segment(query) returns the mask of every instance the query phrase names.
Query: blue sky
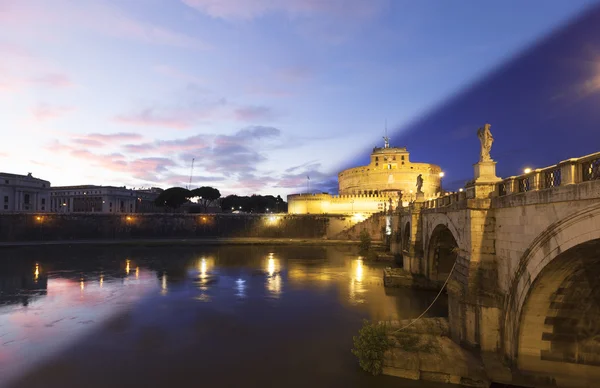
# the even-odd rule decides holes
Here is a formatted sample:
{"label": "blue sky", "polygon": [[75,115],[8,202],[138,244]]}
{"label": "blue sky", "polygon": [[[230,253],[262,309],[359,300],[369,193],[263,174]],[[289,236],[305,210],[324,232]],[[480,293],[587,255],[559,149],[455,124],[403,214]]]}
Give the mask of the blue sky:
{"label": "blue sky", "polygon": [[[471,100],[464,100],[452,123],[469,129],[449,128],[449,113],[439,109],[498,72],[536,44],[597,2],[578,0],[487,1],[311,0],[130,0],[126,1],[0,0],[0,92],[1,116],[0,170],[15,173],[32,172],[56,185],[99,184],[170,187],[188,184],[191,160],[196,158],[192,186],[213,185],[224,194],[272,193],[284,195],[302,190],[309,174],[314,188],[329,188],[341,168],[364,162],[372,146],[380,144],[386,119],[394,145],[408,146],[414,160],[436,162],[447,171],[447,180],[457,186],[470,173],[478,150],[445,154],[426,140],[435,130],[437,138],[471,145],[476,139],[460,137],[489,117],[495,137],[504,99],[494,101],[494,113],[471,112],[463,106]],[[523,163],[541,162],[533,157]]]}

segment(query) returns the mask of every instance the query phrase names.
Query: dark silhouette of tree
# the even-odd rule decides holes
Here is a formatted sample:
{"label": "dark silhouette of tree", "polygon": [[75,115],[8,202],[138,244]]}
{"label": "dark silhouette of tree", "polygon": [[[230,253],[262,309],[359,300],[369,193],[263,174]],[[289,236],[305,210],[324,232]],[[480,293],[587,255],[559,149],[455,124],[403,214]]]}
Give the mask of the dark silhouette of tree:
{"label": "dark silhouette of tree", "polygon": [[271,195],[263,196],[259,195],[245,196],[230,195],[222,199],[221,204],[222,211],[239,211],[255,213],[265,213],[267,212],[272,213],[287,212],[287,203],[279,196],[275,197]]}
{"label": "dark silhouette of tree", "polygon": [[191,197],[199,197],[198,202],[202,207],[205,212],[207,212],[208,208],[216,202],[221,196],[221,195],[218,189],[211,187],[204,186],[199,188],[193,189],[191,192]]}
{"label": "dark silhouette of tree", "polygon": [[175,187],[164,190],[156,199],[155,202],[155,206],[174,209],[178,208],[182,205],[186,203],[192,195],[190,191],[186,189],[179,187]]}

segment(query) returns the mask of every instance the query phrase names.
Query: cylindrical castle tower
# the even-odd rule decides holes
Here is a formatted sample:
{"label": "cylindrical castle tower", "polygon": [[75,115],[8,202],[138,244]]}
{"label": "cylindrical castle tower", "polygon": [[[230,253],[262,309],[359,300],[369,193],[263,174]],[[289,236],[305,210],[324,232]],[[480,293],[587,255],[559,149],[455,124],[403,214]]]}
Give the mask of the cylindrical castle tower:
{"label": "cylindrical castle tower", "polygon": [[422,190],[425,198],[434,197],[441,191],[440,179],[441,167],[427,163],[412,163],[409,158],[409,153],[405,147],[400,148],[392,147],[386,142],[386,146],[382,148],[377,147],[373,149],[369,165],[347,169],[338,174],[339,190],[339,195],[381,194],[401,191],[405,199],[417,191],[416,183],[418,175],[422,174],[423,184]]}

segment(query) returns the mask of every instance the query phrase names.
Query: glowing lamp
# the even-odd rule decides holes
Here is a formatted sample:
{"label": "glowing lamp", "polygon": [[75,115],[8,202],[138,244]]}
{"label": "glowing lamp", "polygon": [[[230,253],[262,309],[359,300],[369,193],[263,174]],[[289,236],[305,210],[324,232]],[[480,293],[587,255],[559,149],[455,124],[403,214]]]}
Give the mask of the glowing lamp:
{"label": "glowing lamp", "polygon": [[440,172],[439,175],[440,178],[443,178],[445,174],[444,172]]}
{"label": "glowing lamp", "polygon": [[463,188],[459,188],[459,192],[463,192]]}
{"label": "glowing lamp", "polygon": [[524,171],[525,174],[529,174],[532,170],[531,168],[525,168]]}

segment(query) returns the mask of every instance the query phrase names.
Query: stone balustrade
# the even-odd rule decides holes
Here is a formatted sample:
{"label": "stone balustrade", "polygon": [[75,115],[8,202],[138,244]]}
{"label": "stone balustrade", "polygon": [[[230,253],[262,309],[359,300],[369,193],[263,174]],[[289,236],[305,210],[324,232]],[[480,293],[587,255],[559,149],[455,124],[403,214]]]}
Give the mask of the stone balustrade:
{"label": "stone balustrade", "polygon": [[507,178],[499,182],[494,196],[503,196],[528,192],[533,191],[543,190],[600,179],[600,152],[578,158],[572,158],[561,162],[555,165],[543,168],[532,170],[530,172]]}

